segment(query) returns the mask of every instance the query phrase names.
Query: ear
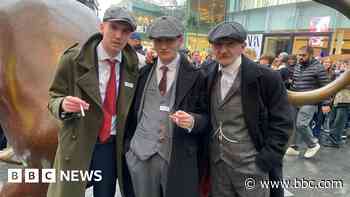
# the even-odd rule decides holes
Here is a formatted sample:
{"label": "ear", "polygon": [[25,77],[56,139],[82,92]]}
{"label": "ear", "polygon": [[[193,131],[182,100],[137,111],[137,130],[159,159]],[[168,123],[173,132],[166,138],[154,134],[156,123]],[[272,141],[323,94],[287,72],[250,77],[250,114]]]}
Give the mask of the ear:
{"label": "ear", "polygon": [[104,30],[106,25],[107,24],[103,22],[101,23],[100,23],[99,27],[99,31],[102,35],[103,33],[105,30]]}
{"label": "ear", "polygon": [[179,45],[179,47],[182,47],[184,43],[184,38],[185,37],[182,36],[178,37]]}
{"label": "ear", "polygon": [[243,42],[242,45],[242,49],[245,49],[246,45],[247,46],[246,42]]}

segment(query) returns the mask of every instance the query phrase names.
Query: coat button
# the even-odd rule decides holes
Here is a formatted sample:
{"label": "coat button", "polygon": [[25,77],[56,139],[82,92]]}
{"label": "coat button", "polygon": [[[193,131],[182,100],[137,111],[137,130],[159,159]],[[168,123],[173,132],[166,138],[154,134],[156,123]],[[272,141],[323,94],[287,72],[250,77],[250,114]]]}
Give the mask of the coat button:
{"label": "coat button", "polygon": [[65,156],[64,159],[65,161],[69,161],[70,159],[70,157],[69,156]]}
{"label": "coat button", "polygon": [[71,138],[72,140],[76,140],[77,138],[77,136],[76,135],[72,135]]}

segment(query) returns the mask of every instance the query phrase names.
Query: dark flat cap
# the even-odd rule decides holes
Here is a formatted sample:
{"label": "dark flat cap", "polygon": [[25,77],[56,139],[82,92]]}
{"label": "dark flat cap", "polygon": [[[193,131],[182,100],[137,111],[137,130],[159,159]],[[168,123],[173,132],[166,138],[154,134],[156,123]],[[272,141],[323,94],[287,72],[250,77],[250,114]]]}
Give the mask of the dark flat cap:
{"label": "dark flat cap", "polygon": [[171,16],[163,16],[155,19],[148,29],[148,35],[150,39],[161,38],[174,38],[183,35],[184,29],[184,27],[180,21],[176,18]]}
{"label": "dark flat cap", "polygon": [[221,39],[227,39],[225,38],[236,40],[240,42],[244,42],[245,41],[247,37],[247,33],[243,26],[240,24],[236,22],[224,22],[220,23],[210,30],[208,34],[208,39],[210,43],[212,43],[216,42]]}
{"label": "dark flat cap", "polygon": [[107,22],[118,21],[125,22],[131,26],[132,31],[135,31],[137,26],[135,18],[128,12],[126,8],[119,7],[114,5],[113,5],[107,9],[104,14],[103,21],[103,22]]}

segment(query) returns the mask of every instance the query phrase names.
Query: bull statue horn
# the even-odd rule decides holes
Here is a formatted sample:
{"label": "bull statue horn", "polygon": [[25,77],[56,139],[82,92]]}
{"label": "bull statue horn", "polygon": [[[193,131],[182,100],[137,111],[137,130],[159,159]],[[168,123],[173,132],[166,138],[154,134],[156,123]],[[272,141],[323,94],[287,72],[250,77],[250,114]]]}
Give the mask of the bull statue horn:
{"label": "bull statue horn", "polygon": [[318,103],[324,100],[325,100],[331,96],[336,94],[339,91],[344,88],[348,85],[350,85],[350,71],[345,71],[339,78],[325,86],[321,88],[312,91],[300,92],[288,91],[288,98],[290,103],[296,106],[299,106],[307,104],[313,104]]}
{"label": "bull statue horn", "polygon": [[[333,95],[334,95],[339,91],[344,88],[348,85],[350,85],[350,71],[347,71],[341,75],[338,79],[323,87],[312,91],[300,92],[298,92],[288,91],[288,98],[291,104],[298,106],[307,104],[311,104],[318,103],[328,98]],[[336,1],[322,0],[314,0],[314,1],[328,6],[333,8],[337,10],[349,18],[350,18],[350,0],[340,0]]]}

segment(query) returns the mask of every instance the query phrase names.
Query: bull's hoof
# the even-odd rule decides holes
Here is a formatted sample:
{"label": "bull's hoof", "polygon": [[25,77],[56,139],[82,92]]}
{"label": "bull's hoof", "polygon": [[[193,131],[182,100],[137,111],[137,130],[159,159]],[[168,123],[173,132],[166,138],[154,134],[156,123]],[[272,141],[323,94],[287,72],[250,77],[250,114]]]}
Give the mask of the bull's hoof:
{"label": "bull's hoof", "polygon": [[0,161],[6,162],[8,163],[12,163],[21,165],[22,163],[16,156],[12,147],[9,147],[1,151],[0,152]]}

